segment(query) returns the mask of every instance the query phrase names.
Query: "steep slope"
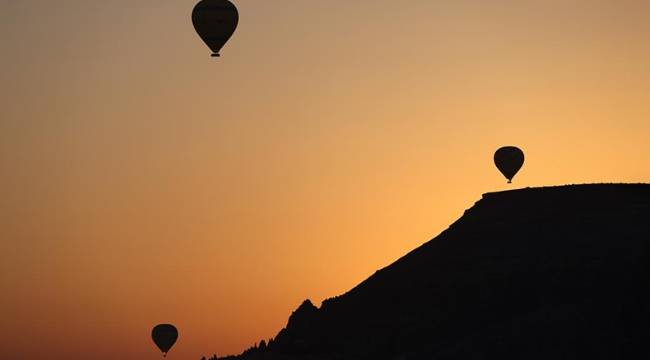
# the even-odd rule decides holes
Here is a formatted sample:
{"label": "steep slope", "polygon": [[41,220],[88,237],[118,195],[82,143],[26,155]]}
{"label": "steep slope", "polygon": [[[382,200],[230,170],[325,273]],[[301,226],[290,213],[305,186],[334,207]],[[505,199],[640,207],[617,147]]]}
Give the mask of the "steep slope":
{"label": "steep slope", "polygon": [[324,301],[320,310],[306,301],[291,317],[287,325],[265,349],[247,351],[240,359],[574,359],[650,358],[650,294],[650,185],[581,185],[547,188],[527,189],[487,194],[446,231],[387,267],[379,271],[344,295]]}

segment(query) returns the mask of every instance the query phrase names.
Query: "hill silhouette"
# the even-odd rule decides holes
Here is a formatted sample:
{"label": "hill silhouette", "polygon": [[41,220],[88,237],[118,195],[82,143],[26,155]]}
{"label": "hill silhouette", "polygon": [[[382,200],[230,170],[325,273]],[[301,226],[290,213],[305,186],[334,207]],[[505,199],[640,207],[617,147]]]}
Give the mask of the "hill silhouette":
{"label": "hill silhouette", "polygon": [[650,202],[650,185],[583,185],[526,189],[486,194],[456,222],[438,236],[370,277],[345,294],[324,301],[319,309],[307,299],[290,317],[287,325],[274,339],[251,348],[241,355],[225,358],[242,360],[255,359],[350,359],[587,359],[650,358]]}

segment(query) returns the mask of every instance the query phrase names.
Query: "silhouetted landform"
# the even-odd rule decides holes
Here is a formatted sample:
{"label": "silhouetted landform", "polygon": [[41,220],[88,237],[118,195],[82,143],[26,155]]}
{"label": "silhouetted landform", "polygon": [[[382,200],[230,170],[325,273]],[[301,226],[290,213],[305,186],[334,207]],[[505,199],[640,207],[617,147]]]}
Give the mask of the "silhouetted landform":
{"label": "silhouetted landform", "polygon": [[318,309],[307,299],[290,317],[287,325],[273,340],[251,348],[241,355],[224,358],[241,360],[258,359],[285,360],[334,359],[464,359],[650,359],[650,185],[634,185],[587,185],[526,189],[486,194],[456,222],[438,236],[367,279],[347,293],[327,300]]}

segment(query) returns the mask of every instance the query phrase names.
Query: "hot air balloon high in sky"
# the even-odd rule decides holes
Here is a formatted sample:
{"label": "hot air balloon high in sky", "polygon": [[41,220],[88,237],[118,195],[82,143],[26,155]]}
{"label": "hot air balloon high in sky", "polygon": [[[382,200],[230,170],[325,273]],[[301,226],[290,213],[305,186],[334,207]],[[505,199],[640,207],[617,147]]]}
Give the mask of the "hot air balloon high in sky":
{"label": "hot air balloon high in sky", "polygon": [[512,183],[512,180],[524,164],[524,154],[522,150],[516,147],[512,146],[506,146],[500,148],[495,152],[494,157],[494,161],[496,166],[503,175],[508,179],[508,183]]}
{"label": "hot air balloon high in sky", "polygon": [[235,5],[227,0],[201,0],[194,8],[192,14],[192,22],[196,31],[200,37],[213,52],[212,57],[220,57],[219,52],[231,37],[237,27],[239,19],[238,11]]}
{"label": "hot air balloon high in sky", "polygon": [[163,353],[163,357],[166,357],[167,354],[178,339],[178,332],[175,326],[168,324],[159,324],[153,328],[151,336],[153,340],[156,345]]}

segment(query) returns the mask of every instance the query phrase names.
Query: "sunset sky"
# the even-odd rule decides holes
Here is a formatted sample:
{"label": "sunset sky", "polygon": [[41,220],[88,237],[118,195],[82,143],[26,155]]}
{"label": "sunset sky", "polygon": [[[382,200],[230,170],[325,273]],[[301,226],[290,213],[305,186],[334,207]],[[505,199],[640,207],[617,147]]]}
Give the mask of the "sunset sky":
{"label": "sunset sky", "polygon": [[[650,2],[645,0],[410,0],[313,1],[309,0],[239,0],[240,27],[216,60],[195,33],[189,17],[196,0],[10,1],[0,2],[0,288],[0,356],[4,359],[157,359],[161,356],[150,339],[151,326],[165,321],[177,324],[181,337],[167,359],[199,359],[202,355],[238,353],[261,339],[276,335],[292,311],[307,297],[315,303],[342,293],[442,231],[485,193],[520,187],[599,182],[650,182]],[[494,151],[502,145],[517,145],[526,152],[526,164],[510,186],[491,163]]]}

